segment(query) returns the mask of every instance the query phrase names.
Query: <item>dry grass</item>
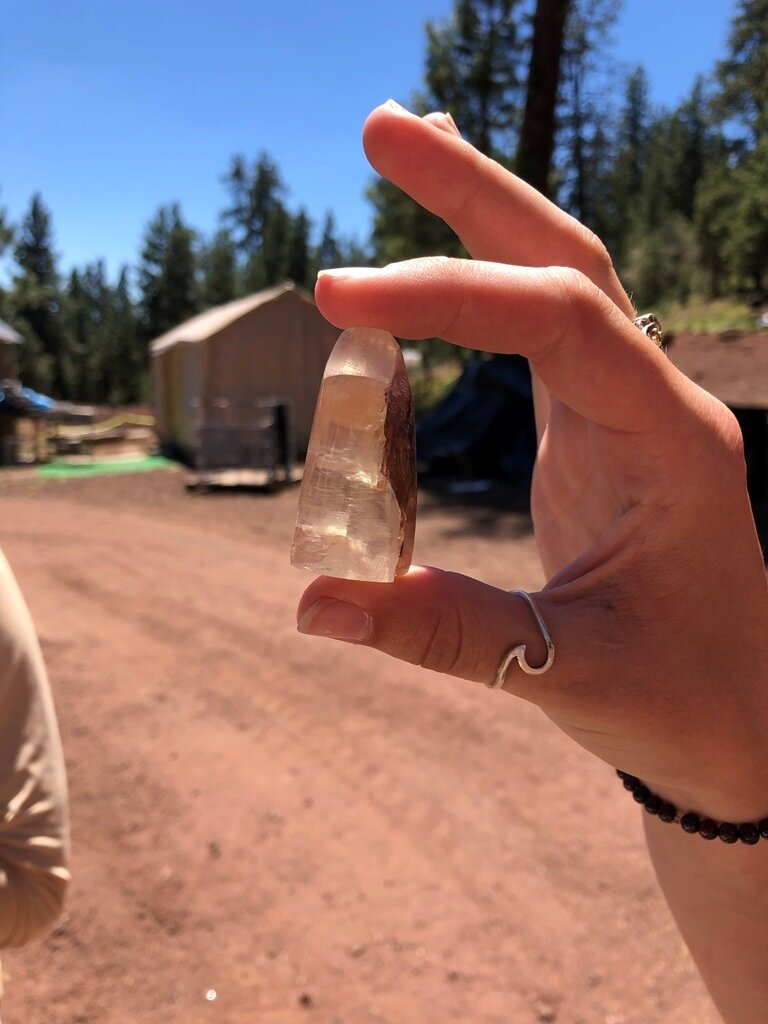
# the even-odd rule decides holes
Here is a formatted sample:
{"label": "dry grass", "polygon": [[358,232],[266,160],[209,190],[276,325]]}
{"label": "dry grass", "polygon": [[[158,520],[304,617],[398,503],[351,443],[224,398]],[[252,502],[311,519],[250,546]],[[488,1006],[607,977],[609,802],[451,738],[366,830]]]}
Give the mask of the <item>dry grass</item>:
{"label": "dry grass", "polygon": [[675,302],[663,303],[658,306],[656,311],[667,332],[717,333],[728,330],[743,330],[754,331],[758,325],[758,314],[748,308],[743,300],[735,298],[711,299],[693,298],[685,303]]}

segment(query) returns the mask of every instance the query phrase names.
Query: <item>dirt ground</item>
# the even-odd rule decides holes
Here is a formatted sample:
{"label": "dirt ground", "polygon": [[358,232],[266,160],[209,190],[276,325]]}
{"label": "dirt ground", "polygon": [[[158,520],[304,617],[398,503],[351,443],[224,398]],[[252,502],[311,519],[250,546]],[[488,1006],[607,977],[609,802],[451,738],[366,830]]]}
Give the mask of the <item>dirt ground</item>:
{"label": "dirt ground", "polygon": [[[135,1023],[308,1024],[717,1024],[716,1016],[659,896],[644,851],[638,812],[608,769],[571,744],[535,708],[506,695],[404,666],[375,652],[296,635],[293,608],[308,578],[287,565],[296,493],[188,496],[179,471],[61,482],[10,473],[0,475],[0,538],[32,609],[52,677],[67,759],[72,800],[74,881],[66,915],[45,942],[3,956],[6,991],[2,1019],[11,1024]],[[422,494],[416,557],[506,586],[537,587],[541,576],[525,515],[499,512],[505,493],[467,499]]]}

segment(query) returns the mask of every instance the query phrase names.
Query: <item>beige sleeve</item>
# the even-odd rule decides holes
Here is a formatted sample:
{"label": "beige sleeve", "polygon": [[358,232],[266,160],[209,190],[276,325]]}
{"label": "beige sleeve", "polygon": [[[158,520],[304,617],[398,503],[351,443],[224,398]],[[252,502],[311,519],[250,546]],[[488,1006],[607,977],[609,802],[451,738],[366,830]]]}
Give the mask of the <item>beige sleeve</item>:
{"label": "beige sleeve", "polygon": [[66,776],[58,728],[46,671],[31,617],[4,555],[0,551],[0,948],[20,946],[54,922],[61,912],[69,880],[69,830]]}

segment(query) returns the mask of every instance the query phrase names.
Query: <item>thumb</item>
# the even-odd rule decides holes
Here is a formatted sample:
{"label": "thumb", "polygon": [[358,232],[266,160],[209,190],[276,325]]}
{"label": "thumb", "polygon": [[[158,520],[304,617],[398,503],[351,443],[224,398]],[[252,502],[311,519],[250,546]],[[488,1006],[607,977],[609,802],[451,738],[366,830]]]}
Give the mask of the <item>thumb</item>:
{"label": "thumb", "polygon": [[[386,585],[321,577],[315,580],[303,595],[297,613],[299,631],[306,634],[332,638],[376,648],[392,656],[435,671],[479,682],[492,683],[503,655],[514,645],[526,643],[526,659],[531,666],[543,665],[547,657],[547,644],[528,604],[515,595],[461,575],[428,567],[412,567],[407,574]],[[575,621],[584,617],[558,599],[555,591],[543,591],[535,596],[536,605],[553,638],[556,652],[551,669],[541,676],[527,675],[514,661],[508,670],[503,688],[538,703],[551,703],[553,695],[566,685],[562,665],[568,665],[568,681],[580,676],[579,651],[583,650],[584,623]]]}

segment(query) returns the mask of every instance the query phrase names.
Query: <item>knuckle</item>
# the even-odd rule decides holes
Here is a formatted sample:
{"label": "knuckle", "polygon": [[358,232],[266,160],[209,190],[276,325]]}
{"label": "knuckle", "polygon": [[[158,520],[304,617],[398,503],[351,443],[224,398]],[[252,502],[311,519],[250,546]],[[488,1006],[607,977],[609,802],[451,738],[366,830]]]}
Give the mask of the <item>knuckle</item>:
{"label": "knuckle", "polygon": [[555,303],[553,311],[554,320],[551,332],[551,340],[552,348],[558,346],[567,333],[587,334],[592,330],[596,316],[602,315],[604,311],[600,299],[608,301],[588,277],[580,271],[571,267],[549,267],[544,269],[545,278],[552,287]]}
{"label": "knuckle", "polygon": [[580,271],[572,267],[555,266],[544,268],[544,275],[558,292],[559,296],[569,307],[580,306],[589,302],[594,288],[590,280]]}
{"label": "knuckle", "polygon": [[446,268],[451,266],[454,261],[450,256],[437,254],[439,255],[421,256],[412,261],[419,269],[424,277],[428,277],[432,275],[442,278],[445,272]]}
{"label": "knuckle", "polygon": [[462,657],[463,640],[461,618],[456,607],[442,607],[437,613],[422,645],[418,664],[422,667],[445,674],[451,674],[457,669]]}
{"label": "knuckle", "polygon": [[458,186],[443,195],[439,216],[449,224],[460,218],[465,211],[474,207],[480,194],[485,186],[487,175],[491,167],[495,166],[493,161],[479,153],[475,152],[472,158],[472,172],[465,177]]}
{"label": "knuckle", "polygon": [[704,474],[725,473],[741,476],[746,473],[746,465],[742,430],[737,416],[725,405],[709,393],[694,385],[689,429],[681,438],[684,451],[689,452],[693,446],[699,454],[696,464]]}
{"label": "knuckle", "polygon": [[446,304],[444,321],[439,325],[439,336],[446,339],[450,339],[457,336],[461,336],[464,330],[464,326],[468,319],[471,320],[469,291],[458,288],[453,290],[453,294],[450,302]]}
{"label": "knuckle", "polygon": [[583,225],[579,224],[583,244],[591,265],[600,276],[610,273],[613,269],[613,261],[607,248],[601,239],[590,229]]}

